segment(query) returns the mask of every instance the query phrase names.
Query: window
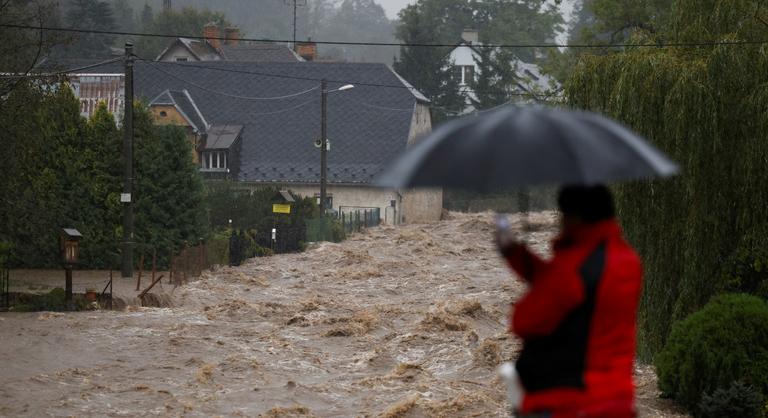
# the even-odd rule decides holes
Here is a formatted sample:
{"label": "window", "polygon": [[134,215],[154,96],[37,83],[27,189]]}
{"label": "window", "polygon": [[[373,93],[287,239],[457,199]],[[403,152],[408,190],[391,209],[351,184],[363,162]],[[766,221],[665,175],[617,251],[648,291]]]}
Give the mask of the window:
{"label": "window", "polygon": [[165,117],[167,116],[167,112],[165,111],[160,111],[159,114],[161,117]]}
{"label": "window", "polygon": [[188,57],[177,57],[176,56],[175,61],[180,62],[186,62],[188,61]]}
{"label": "window", "polygon": [[227,153],[224,151],[207,151],[203,153],[202,160],[202,169],[209,171],[222,171],[226,170],[227,166]]}
{"label": "window", "polygon": [[462,85],[472,84],[475,80],[475,67],[472,65],[465,65],[463,66],[454,66],[452,70],[454,79],[455,79]]}
{"label": "window", "polygon": [[463,69],[462,71],[463,66],[454,66],[452,69],[452,75],[453,79],[457,81],[458,83],[463,84],[462,77]]}
{"label": "window", "polygon": [[463,84],[470,84],[474,82],[475,81],[474,70],[475,70],[474,66],[470,65],[468,66],[464,66],[463,69]]}

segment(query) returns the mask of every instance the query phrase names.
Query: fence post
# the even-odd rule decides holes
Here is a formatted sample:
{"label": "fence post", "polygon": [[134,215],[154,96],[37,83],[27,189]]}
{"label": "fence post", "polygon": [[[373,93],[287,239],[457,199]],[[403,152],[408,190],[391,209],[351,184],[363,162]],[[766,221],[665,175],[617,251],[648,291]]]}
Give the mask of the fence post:
{"label": "fence post", "polygon": [[156,266],[157,256],[156,247],[153,247],[152,269],[152,281],[154,281],[156,272]]}
{"label": "fence post", "polygon": [[144,260],[144,255],[142,251],[139,262],[139,269],[137,278],[136,291],[140,290],[141,279],[143,270]]}
{"label": "fence post", "polygon": [[188,243],[186,240],[184,243],[184,247],[181,253],[183,267],[182,265],[182,280],[180,284],[187,283],[187,275],[189,268],[189,253],[188,249],[189,249]]}
{"label": "fence post", "polygon": [[173,247],[171,247],[169,251],[169,263],[170,263],[169,267],[170,271],[169,274],[169,278],[168,280],[170,284],[174,284],[175,276],[174,266],[175,264],[175,260]]}

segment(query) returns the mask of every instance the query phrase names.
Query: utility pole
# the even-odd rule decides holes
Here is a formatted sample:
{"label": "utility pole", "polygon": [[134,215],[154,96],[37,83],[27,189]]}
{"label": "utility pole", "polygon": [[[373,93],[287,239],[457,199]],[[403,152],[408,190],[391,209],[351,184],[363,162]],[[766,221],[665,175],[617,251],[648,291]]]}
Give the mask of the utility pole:
{"label": "utility pole", "polygon": [[327,175],[327,148],[326,125],[326,103],[327,99],[326,80],[322,78],[320,87],[321,97],[321,162],[320,185],[320,214],[321,216],[325,215],[326,189]]}
{"label": "utility pole", "polygon": [[294,53],[296,50],[296,33],[297,13],[297,0],[293,0],[293,47]]}
{"label": "utility pole", "polygon": [[123,205],[123,238],[122,261],[122,278],[133,278],[133,198],[132,194],[133,186],[133,67],[133,45],[129,40],[125,45],[125,66],[124,121],[123,151],[124,167],[123,190],[120,201]]}

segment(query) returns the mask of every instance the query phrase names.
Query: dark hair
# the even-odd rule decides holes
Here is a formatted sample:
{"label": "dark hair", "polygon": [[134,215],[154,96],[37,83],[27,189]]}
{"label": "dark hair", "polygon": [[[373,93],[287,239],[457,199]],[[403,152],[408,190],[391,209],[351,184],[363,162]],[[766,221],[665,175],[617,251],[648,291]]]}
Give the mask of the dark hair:
{"label": "dark hair", "polygon": [[558,206],[561,212],[566,215],[574,215],[580,218],[584,223],[594,223],[603,220],[615,217],[615,208],[612,195],[609,189],[603,185],[586,186],[580,185],[568,185],[560,189],[558,200]]}

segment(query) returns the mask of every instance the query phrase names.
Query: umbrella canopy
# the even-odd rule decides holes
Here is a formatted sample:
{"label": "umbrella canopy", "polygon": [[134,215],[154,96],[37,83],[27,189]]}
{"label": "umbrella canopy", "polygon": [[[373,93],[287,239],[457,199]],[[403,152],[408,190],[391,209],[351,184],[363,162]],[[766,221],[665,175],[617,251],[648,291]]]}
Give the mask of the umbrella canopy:
{"label": "umbrella canopy", "polygon": [[633,179],[670,176],[678,172],[678,166],[639,136],[618,123],[597,114],[548,108],[507,106],[476,116],[468,116],[441,126],[398,158],[376,181],[376,185],[399,188],[426,187],[446,187],[488,192],[517,189],[531,185],[594,184]]}

